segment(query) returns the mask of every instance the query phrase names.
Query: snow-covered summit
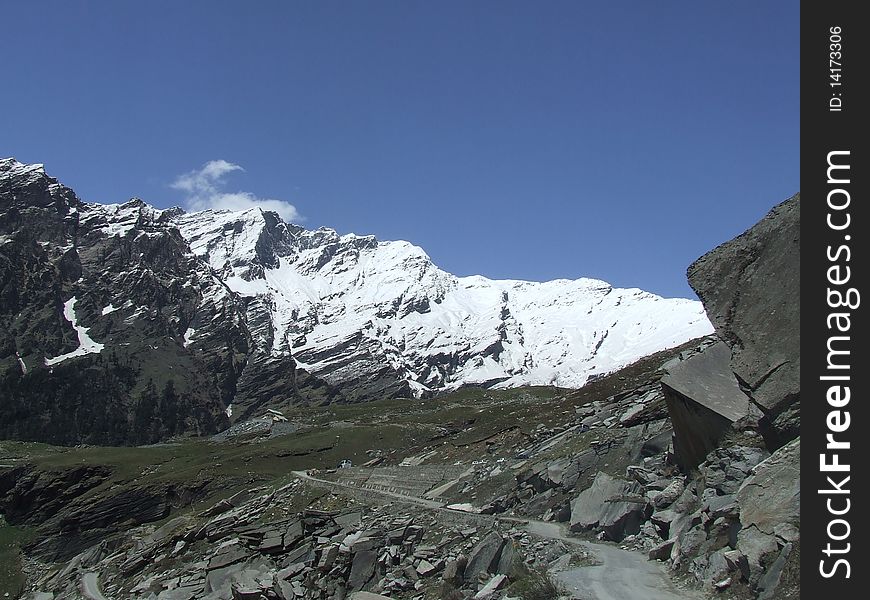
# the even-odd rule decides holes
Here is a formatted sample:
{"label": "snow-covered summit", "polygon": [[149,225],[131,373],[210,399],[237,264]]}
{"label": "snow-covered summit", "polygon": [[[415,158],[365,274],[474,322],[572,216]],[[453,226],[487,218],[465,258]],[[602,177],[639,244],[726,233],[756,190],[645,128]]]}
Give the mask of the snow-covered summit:
{"label": "snow-covered summit", "polygon": [[291,355],[306,369],[338,386],[349,381],[379,381],[386,377],[405,382],[409,390],[418,394],[470,384],[509,386],[540,383],[578,388],[591,377],[617,369],[641,357],[713,331],[700,302],[682,299],[666,299],[638,289],[619,289],[595,279],[532,282],[455,276],[438,268],[421,248],[405,241],[380,241],[372,236],[341,235],[330,229],[309,230],[285,223],[274,213],[257,208],[244,211],[207,211],[175,215],[172,219],[195,254],[207,261],[231,289],[247,300],[249,310],[268,317],[254,333],[261,348],[275,356]]}
{"label": "snow-covered summit", "polygon": [[[86,204],[37,166],[1,159],[0,182],[8,192],[2,197],[14,207],[39,207],[54,218],[33,220],[28,229],[57,260],[104,261],[107,255],[119,258],[117,280],[125,282],[136,276],[156,283],[173,303],[192,289],[201,296],[197,303],[176,306],[183,316],[171,325],[177,344],[186,352],[228,350],[218,334],[221,325],[205,323],[205,314],[225,315],[232,326],[244,331],[243,386],[255,391],[270,367],[295,364],[334,386],[349,400],[413,394],[423,395],[468,384],[507,386],[542,383],[577,388],[593,377],[620,368],[644,356],[714,331],[698,301],[663,298],[638,289],[620,289],[595,279],[534,282],[455,276],[437,267],[423,249],[405,241],[381,241],[372,236],[339,233],[329,228],[310,230],[283,221],[276,213],[257,207],[242,211],[214,210],[187,213],[177,208],[159,210],[138,199],[115,205]],[[81,290],[80,299],[101,296],[97,311],[126,302],[115,290]],[[119,320],[114,310],[98,317]]]}

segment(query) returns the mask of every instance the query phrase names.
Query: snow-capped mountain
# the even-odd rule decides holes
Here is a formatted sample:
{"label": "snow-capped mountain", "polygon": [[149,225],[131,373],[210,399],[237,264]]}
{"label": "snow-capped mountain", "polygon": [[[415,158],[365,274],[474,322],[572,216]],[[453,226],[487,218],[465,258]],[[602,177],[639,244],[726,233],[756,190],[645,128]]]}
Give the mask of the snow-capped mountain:
{"label": "snow-capped mountain", "polygon": [[260,413],[267,406],[429,395],[465,385],[508,386],[539,384],[575,387],[651,353],[713,332],[700,302],[663,298],[635,289],[618,289],[596,279],[560,280],[540,283],[454,276],[436,267],[422,249],[411,244],[286,224],[275,213],[261,210],[184,212],[179,209],[158,210],[137,199],[118,205],[87,204],[37,166],[0,158],[0,414],[0,436],[68,443],[150,441],[183,431],[209,432]]}
{"label": "snow-capped mountain", "polygon": [[438,268],[421,248],[404,241],[377,241],[373,236],[343,235],[327,228],[311,231],[283,223],[276,215],[256,208],[242,212],[212,211],[176,215],[172,218],[195,254],[208,262],[230,289],[246,300],[250,308],[269,317],[254,333],[258,345],[273,356],[292,355],[299,365],[335,385],[384,379],[406,383],[409,391],[418,395],[469,384],[512,386],[533,384],[580,387],[591,377],[625,366],[641,357],[713,331],[700,303],[682,299],[665,299],[638,289],[618,289],[596,279],[558,280],[543,283],[454,276]]}

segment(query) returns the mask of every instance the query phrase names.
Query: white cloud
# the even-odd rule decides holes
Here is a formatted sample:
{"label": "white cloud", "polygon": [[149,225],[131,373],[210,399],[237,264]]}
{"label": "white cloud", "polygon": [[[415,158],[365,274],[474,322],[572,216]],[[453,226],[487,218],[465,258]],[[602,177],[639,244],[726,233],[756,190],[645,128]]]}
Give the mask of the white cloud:
{"label": "white cloud", "polygon": [[214,160],[208,162],[201,168],[179,176],[170,186],[185,193],[185,202],[188,209],[194,211],[213,209],[244,210],[256,207],[276,212],[287,222],[300,222],[302,218],[295,206],[283,200],[260,198],[249,192],[224,192],[224,178],[226,174],[236,171],[245,171],[242,167],[224,160]]}

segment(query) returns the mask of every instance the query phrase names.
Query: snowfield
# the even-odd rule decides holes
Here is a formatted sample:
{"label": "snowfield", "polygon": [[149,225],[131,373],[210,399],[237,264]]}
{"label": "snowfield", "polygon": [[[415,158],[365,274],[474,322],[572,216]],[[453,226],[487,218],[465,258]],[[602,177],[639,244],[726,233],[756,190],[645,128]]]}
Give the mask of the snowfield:
{"label": "snowfield", "polygon": [[257,208],[244,211],[205,211],[172,217],[195,254],[208,262],[231,290],[250,300],[249,305],[268,315],[268,327],[254,334],[273,356],[290,354],[310,371],[333,383],[389,365],[417,395],[472,383],[508,387],[523,385],[582,386],[590,377],[616,370],[642,357],[713,332],[700,302],[683,299],[666,299],[638,289],[620,289],[595,279],[534,282],[454,276],[438,268],[421,248],[404,241],[377,241],[373,236],[343,235],[324,228],[312,231],[284,223],[276,215]]}

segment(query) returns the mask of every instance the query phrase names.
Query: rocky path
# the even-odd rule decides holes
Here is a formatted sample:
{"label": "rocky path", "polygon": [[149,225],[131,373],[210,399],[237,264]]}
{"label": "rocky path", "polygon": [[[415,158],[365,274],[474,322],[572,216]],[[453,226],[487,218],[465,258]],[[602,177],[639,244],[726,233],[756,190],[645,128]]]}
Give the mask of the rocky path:
{"label": "rocky path", "polygon": [[[571,536],[563,525],[556,523],[501,516],[498,520],[513,522],[525,527],[530,533],[546,539],[557,540],[583,547],[599,564],[568,569],[555,574],[556,578],[575,599],[582,600],[702,600],[704,596],[693,590],[677,588],[662,563],[650,561],[640,552],[624,550],[616,546],[585,541]],[[460,512],[444,508],[441,503],[386,491],[366,490],[372,494],[428,508],[454,513]],[[351,485],[320,479],[301,471],[293,471],[294,475],[315,484],[331,488],[342,488],[353,491],[357,489]]]}
{"label": "rocky path", "polygon": [[107,600],[100,590],[98,582],[98,574],[93,572],[88,572],[83,575],[81,581],[81,589],[83,596],[89,600]]}
{"label": "rocky path", "polygon": [[568,543],[580,546],[593,555],[599,564],[568,569],[555,574],[556,579],[576,598],[584,600],[700,600],[704,597],[693,590],[677,589],[662,563],[648,560],[646,556],[638,552],[625,550],[613,545],[590,542],[570,536],[563,525],[547,522],[529,521],[526,527],[530,533],[550,539],[558,539]]}
{"label": "rocky path", "polygon": [[[374,495],[385,496],[391,499],[427,508],[434,509],[442,508],[444,505],[440,502],[397,493],[384,490],[372,490],[366,489],[365,491]],[[291,471],[294,475],[304,480],[329,488],[342,488],[358,492],[358,488],[348,484],[317,478],[307,474],[305,471]]]}

